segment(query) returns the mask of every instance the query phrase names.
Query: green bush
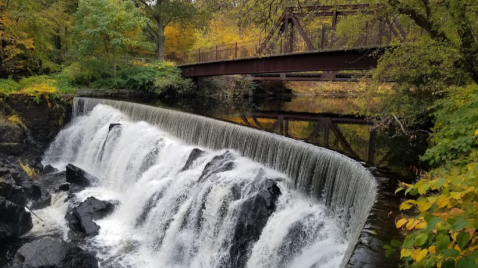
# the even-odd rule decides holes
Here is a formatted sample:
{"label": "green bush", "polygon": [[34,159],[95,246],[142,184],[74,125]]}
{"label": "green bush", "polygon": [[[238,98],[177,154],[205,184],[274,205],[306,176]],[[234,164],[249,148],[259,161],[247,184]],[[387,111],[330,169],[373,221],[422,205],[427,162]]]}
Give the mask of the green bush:
{"label": "green bush", "polygon": [[430,136],[430,140],[433,144],[433,147],[429,149],[422,158],[422,160],[430,162],[430,164],[435,166],[442,165],[449,165],[462,166],[468,163],[468,157],[471,151],[478,148],[478,141],[473,133],[478,129],[478,86],[474,85],[466,88],[455,88],[450,91],[447,98],[442,99],[438,101],[434,108],[435,112],[435,124],[433,132]]}
{"label": "green bush", "polygon": [[18,83],[11,79],[0,79],[0,94],[8,95],[19,90],[19,87]]}

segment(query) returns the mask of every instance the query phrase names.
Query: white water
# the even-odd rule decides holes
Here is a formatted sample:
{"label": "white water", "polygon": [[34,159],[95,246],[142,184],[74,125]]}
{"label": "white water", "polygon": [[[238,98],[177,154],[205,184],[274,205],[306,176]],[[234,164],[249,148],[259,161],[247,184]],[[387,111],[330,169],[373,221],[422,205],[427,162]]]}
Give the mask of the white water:
{"label": "white water", "polygon": [[[257,242],[251,245],[246,267],[255,268],[295,267],[299,268],[316,267],[339,267],[350,242],[333,213],[324,206],[293,189],[294,182],[285,175],[261,165],[234,152],[228,154],[234,164],[234,169],[211,175],[205,179],[199,179],[206,165],[216,156],[224,154],[226,150],[209,150],[195,161],[189,169],[181,171],[194,147],[186,144],[153,126],[143,122],[133,122],[123,113],[107,105],[98,105],[85,116],[78,115],[66,129],[62,130],[44,157],[44,164],[50,164],[62,170],[66,164],[73,163],[99,178],[99,185],[80,192],[73,202],[80,202],[93,195],[101,200],[117,200],[121,204],[113,214],[96,222],[101,228],[98,235],[88,240],[85,247],[98,252],[102,267],[200,267],[204,268],[221,267],[235,267],[235,256],[230,256],[230,248],[235,244],[234,233],[241,210],[247,200],[257,194],[266,178],[274,179],[282,192],[277,202],[277,209],[269,218]],[[38,234],[51,232],[55,228],[67,233],[63,218],[66,211],[66,205],[55,201],[54,206],[35,212],[41,217],[48,218],[43,225],[36,224],[33,231]],[[109,124],[118,122],[123,125],[109,129]]]}

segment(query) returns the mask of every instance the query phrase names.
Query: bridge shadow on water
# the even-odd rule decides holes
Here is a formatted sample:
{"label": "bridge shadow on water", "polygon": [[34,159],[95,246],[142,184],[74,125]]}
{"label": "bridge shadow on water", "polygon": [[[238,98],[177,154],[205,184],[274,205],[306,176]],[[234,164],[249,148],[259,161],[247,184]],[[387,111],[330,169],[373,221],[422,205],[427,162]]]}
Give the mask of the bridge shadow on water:
{"label": "bridge shadow on water", "polygon": [[375,130],[373,123],[358,112],[359,106],[357,99],[351,98],[317,97],[309,96],[284,99],[273,99],[245,101],[242,100],[233,104],[226,104],[213,100],[182,99],[166,103],[162,102],[147,103],[156,106],[160,106],[197,114],[274,133],[333,150],[346,155],[369,166],[375,167],[383,172],[396,174],[399,180],[414,180],[415,169],[420,168],[419,156],[423,154],[427,146],[426,136],[416,136],[413,140],[406,136],[391,134]]}

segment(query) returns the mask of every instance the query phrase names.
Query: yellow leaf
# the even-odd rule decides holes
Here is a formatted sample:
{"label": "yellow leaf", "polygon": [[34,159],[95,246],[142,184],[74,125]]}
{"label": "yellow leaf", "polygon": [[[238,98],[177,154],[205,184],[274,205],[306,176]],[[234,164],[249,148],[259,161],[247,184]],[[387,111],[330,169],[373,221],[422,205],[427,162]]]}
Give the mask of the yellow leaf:
{"label": "yellow leaf", "polygon": [[438,208],[442,208],[447,206],[449,204],[450,200],[448,197],[442,195],[437,198],[437,202]]}
{"label": "yellow leaf", "polygon": [[396,224],[396,228],[399,228],[403,226],[407,221],[407,219],[400,219]]}
{"label": "yellow leaf", "polygon": [[411,208],[412,206],[412,204],[416,204],[416,201],[412,200],[409,200],[405,202],[400,205],[400,210],[406,210]]}
{"label": "yellow leaf", "polygon": [[462,193],[460,192],[451,192],[450,194],[452,197],[453,198],[458,200],[461,199]]}
{"label": "yellow leaf", "polygon": [[401,258],[403,258],[411,256],[413,252],[412,251],[411,249],[402,249],[401,252]]}
{"label": "yellow leaf", "polygon": [[427,226],[427,223],[425,222],[421,222],[415,226],[415,229],[421,229]]}
{"label": "yellow leaf", "polygon": [[432,253],[436,253],[436,246],[430,246],[428,249],[429,252]]}
{"label": "yellow leaf", "polygon": [[475,136],[478,136],[478,130],[475,131]]}
{"label": "yellow leaf", "polygon": [[428,251],[427,249],[422,249],[424,250],[420,250],[420,251],[417,255],[415,259],[418,263],[420,261],[427,255]]}
{"label": "yellow leaf", "polygon": [[431,207],[433,203],[430,203],[425,201],[423,202],[417,202],[417,206],[421,212],[423,212],[427,211]]}
{"label": "yellow leaf", "polygon": [[406,227],[407,230],[412,230],[419,222],[418,220],[410,219],[407,224]]}

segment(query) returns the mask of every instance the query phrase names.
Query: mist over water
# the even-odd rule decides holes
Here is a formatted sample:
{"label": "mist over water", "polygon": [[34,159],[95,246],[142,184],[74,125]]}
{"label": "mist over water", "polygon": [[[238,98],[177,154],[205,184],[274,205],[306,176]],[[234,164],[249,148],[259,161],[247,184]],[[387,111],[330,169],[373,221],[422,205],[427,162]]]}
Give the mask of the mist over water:
{"label": "mist over water", "polygon": [[[102,267],[205,267],[271,267],[339,267],[344,265],[343,260],[357,235],[353,229],[362,222],[352,208],[362,205],[353,202],[356,197],[350,191],[365,188],[351,180],[345,189],[337,189],[331,179],[323,179],[319,184],[309,176],[334,177],[329,174],[316,174],[318,169],[306,161],[305,155],[286,146],[274,147],[274,137],[260,138],[248,136],[249,146],[244,150],[236,148],[244,138],[239,130],[234,137],[226,137],[228,129],[210,126],[194,117],[207,131],[201,131],[194,125],[180,116],[174,122],[168,121],[169,128],[151,120],[136,118],[130,115],[143,113],[138,106],[128,112],[109,105],[90,103],[91,107],[79,107],[77,102],[75,106],[76,116],[68,127],[61,131],[44,156],[43,162],[62,170],[69,163],[79,166],[99,179],[98,184],[79,193],[71,202],[76,203],[83,201],[90,196],[103,200],[111,200],[119,204],[113,214],[96,222],[101,228],[98,235],[87,240],[83,247],[97,252]],[[279,187],[281,194],[276,201],[274,213],[268,215],[257,240],[242,241],[245,222],[251,224],[244,217],[254,204],[255,197],[268,186],[272,180]],[[43,226],[36,224],[33,231],[39,234],[51,232],[56,228],[66,237],[67,228],[63,218],[66,212],[67,204],[55,201],[53,206],[38,211],[39,216],[48,218]],[[304,182],[315,185],[323,198],[321,202],[296,189],[308,187]],[[272,157],[264,151],[268,145],[279,158],[285,152],[295,158],[267,162]],[[204,151],[192,160],[188,161],[196,147]],[[170,129],[180,127],[187,133],[182,135]],[[216,168],[215,172],[205,172],[211,164]],[[343,172],[333,171],[333,176],[346,176]],[[222,145],[212,146],[211,138]],[[326,154],[322,157],[331,161],[332,157]],[[63,200],[65,196],[57,196],[55,200]],[[299,174],[294,178],[289,174]],[[168,133],[174,133],[177,138]]]}

